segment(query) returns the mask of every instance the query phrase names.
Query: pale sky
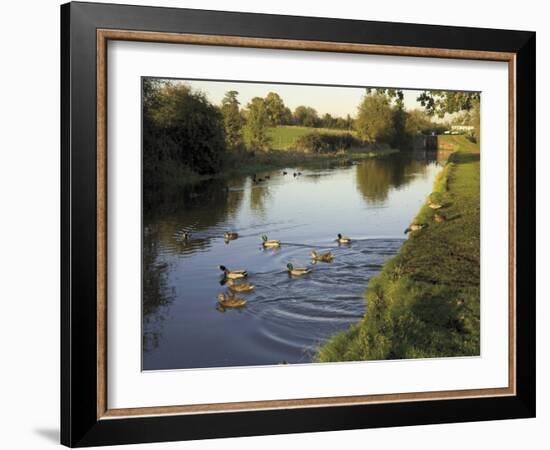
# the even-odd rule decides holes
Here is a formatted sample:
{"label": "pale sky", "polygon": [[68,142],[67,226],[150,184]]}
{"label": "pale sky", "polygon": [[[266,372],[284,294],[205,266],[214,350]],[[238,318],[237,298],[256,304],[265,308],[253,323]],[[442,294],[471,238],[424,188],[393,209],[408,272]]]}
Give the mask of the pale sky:
{"label": "pale sky", "polygon": [[[287,107],[293,111],[298,106],[303,105],[312,107],[317,110],[319,117],[327,113],[335,117],[344,117],[348,114],[355,118],[357,108],[365,92],[365,88],[322,86],[271,84],[243,82],[208,81],[180,80],[184,83],[190,85],[193,89],[202,91],[213,104],[220,105],[223,97],[227,91],[234,90],[239,92],[238,99],[243,108],[254,97],[264,97],[270,92],[275,92],[279,94]],[[405,109],[422,108],[416,99],[422,91],[416,90],[404,90]]]}

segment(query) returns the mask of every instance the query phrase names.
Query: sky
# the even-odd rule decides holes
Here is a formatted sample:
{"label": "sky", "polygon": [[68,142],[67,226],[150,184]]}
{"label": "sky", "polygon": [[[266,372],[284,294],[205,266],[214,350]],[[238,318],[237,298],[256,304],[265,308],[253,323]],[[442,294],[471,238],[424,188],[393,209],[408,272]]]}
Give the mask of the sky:
{"label": "sky", "polygon": [[[234,90],[239,92],[238,98],[243,108],[254,97],[264,97],[270,92],[275,92],[279,94],[287,107],[293,111],[298,106],[302,105],[314,107],[320,116],[328,113],[335,117],[344,117],[349,113],[353,118],[356,114],[357,108],[365,92],[365,88],[279,84],[272,84],[241,82],[211,81],[180,80],[195,89],[204,92],[209,100],[216,105],[220,105],[223,97],[227,91]],[[421,91],[417,90],[404,90],[404,101],[406,110],[422,107],[416,100]]]}

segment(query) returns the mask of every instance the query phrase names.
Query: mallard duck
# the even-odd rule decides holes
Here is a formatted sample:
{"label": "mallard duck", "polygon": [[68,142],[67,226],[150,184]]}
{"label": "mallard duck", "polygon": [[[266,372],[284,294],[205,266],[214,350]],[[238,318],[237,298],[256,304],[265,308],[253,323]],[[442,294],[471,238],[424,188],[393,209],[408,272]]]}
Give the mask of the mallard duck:
{"label": "mallard duck", "polygon": [[443,206],[442,204],[433,202],[431,202],[428,204],[429,208],[436,210],[442,208]]}
{"label": "mallard duck", "polygon": [[351,243],[351,239],[348,237],[341,236],[343,235],[339,233],[336,240],[339,244],[349,244]]}
{"label": "mallard duck", "polygon": [[332,253],[329,252],[324,254],[319,254],[315,251],[311,251],[311,256],[314,261],[331,262],[332,262],[335,257]]}
{"label": "mallard duck", "polygon": [[235,279],[244,278],[248,276],[248,274],[246,270],[236,270],[232,271],[228,270],[225,266],[221,265],[218,267],[223,271],[226,278],[229,279]]}
{"label": "mallard duck", "polygon": [[296,268],[290,263],[287,264],[288,272],[289,274],[293,276],[301,276],[307,274],[311,272],[311,270],[307,268]]}
{"label": "mallard duck", "polygon": [[249,283],[236,283],[232,280],[228,280],[228,284],[229,288],[232,292],[237,292],[242,293],[251,292],[255,287],[253,284]]}
{"label": "mallard duck", "polygon": [[224,240],[228,241],[230,240],[234,240],[238,238],[238,233],[234,232],[229,232],[229,231],[224,233]]}
{"label": "mallard duck", "polygon": [[229,296],[223,293],[220,293],[217,298],[218,299],[218,303],[224,308],[239,308],[245,306],[247,302],[246,300],[238,298],[233,295],[229,295]]}
{"label": "mallard duck", "polygon": [[280,246],[280,241],[278,240],[268,240],[268,238],[266,235],[262,235],[262,246],[265,248],[276,248]]}
{"label": "mallard duck", "polygon": [[433,220],[439,223],[443,222],[447,220],[446,216],[442,215],[443,214],[438,214],[436,213],[433,218],[435,219]]}
{"label": "mallard duck", "polygon": [[411,233],[409,232],[415,231],[419,231],[428,226],[426,225],[428,224],[411,224],[404,232],[404,234]]}

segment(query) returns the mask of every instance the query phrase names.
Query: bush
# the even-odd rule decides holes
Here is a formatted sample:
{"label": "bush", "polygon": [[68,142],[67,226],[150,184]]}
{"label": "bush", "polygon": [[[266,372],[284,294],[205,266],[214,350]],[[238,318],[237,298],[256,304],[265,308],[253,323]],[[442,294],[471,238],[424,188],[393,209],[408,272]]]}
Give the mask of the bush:
{"label": "bush", "polygon": [[308,153],[334,153],[340,150],[346,150],[354,146],[360,145],[360,143],[355,137],[348,133],[343,134],[329,133],[322,133],[314,132],[302,136],[296,140],[294,145],[296,149]]}

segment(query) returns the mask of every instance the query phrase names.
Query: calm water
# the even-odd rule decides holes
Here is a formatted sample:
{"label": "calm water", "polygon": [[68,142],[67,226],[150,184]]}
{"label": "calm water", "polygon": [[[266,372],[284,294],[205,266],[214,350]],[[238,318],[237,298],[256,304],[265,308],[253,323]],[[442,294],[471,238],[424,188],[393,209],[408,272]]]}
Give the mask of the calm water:
{"label": "calm water", "polygon": [[[286,177],[279,171],[260,173],[259,178],[269,174],[272,178],[263,184],[252,184],[251,176],[209,181],[174,192],[144,196],[143,288],[143,370],[173,369],[311,362],[317,348],[331,336],[361,319],[365,312],[364,292],[370,278],[378,273],[385,260],[396,253],[404,239],[403,232],[432,188],[439,167],[434,160],[422,155],[415,158],[392,157],[368,160],[349,167],[334,167],[315,170],[288,168]],[[251,294],[236,294],[249,301],[244,309],[219,310],[216,295],[227,290],[221,283],[220,263],[231,269],[245,269],[249,271],[248,281],[257,287]],[[312,273],[301,278],[290,278],[285,271],[288,261],[297,267],[311,265],[309,253],[313,249],[332,252],[337,256],[333,263],[318,263],[312,266]],[[261,234],[283,241],[281,248],[276,250],[261,249]],[[338,246],[334,240],[339,232],[354,239],[351,246]],[[229,230],[237,231],[240,237],[226,245],[222,235]],[[191,232],[191,240],[185,243],[180,237],[183,231]],[[292,172],[302,171],[302,176],[294,178]]]}

